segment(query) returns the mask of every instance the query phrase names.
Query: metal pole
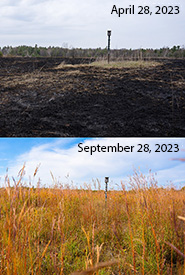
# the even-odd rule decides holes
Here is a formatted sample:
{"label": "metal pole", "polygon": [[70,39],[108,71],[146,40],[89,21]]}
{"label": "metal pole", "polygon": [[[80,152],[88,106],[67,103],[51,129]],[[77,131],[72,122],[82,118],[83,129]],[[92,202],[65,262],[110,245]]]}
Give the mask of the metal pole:
{"label": "metal pole", "polygon": [[110,36],[108,36],[108,65],[110,61]]}
{"label": "metal pole", "polygon": [[107,201],[107,193],[108,187],[109,177],[105,177],[105,201]]}
{"label": "metal pole", "polygon": [[111,30],[109,30],[107,31],[108,39],[108,65],[110,61],[110,42]]}

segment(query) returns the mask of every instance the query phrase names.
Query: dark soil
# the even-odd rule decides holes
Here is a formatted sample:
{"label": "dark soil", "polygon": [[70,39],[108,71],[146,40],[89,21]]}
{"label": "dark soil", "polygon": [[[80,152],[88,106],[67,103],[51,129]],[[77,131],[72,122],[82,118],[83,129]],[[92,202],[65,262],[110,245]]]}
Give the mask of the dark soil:
{"label": "dark soil", "polygon": [[[7,137],[15,136],[20,137],[45,137],[53,136],[60,137],[154,137],[185,137],[185,60],[162,60],[160,65],[147,68],[107,68],[90,66],[81,64],[90,63],[89,59],[35,58],[0,58],[0,101],[1,105],[0,116],[0,136]],[[64,66],[59,69],[55,67],[64,61],[69,64],[74,64]]]}

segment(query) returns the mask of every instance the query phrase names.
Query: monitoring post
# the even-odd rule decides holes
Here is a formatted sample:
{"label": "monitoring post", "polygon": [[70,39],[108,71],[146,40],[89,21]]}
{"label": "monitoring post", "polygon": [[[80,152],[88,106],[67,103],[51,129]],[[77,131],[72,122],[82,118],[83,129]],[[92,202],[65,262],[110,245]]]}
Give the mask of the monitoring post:
{"label": "monitoring post", "polygon": [[107,200],[107,191],[108,187],[109,177],[105,177],[105,203]]}
{"label": "monitoring post", "polygon": [[107,31],[108,39],[108,65],[110,61],[110,42],[111,30],[109,30]]}

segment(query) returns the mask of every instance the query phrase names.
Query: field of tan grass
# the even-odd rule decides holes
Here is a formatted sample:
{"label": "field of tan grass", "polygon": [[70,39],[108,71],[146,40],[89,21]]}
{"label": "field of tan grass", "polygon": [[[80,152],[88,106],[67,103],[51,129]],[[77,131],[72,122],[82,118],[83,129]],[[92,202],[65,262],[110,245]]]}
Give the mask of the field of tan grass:
{"label": "field of tan grass", "polygon": [[105,60],[99,60],[101,61],[96,61],[88,65],[91,66],[95,66],[107,68],[149,68],[159,66],[163,64],[161,62],[153,61],[146,61],[142,60],[134,61],[112,61],[108,64],[109,63]]}
{"label": "field of tan grass", "polygon": [[[156,275],[165,274],[185,274],[184,256],[184,243],[185,191],[158,188],[153,175],[148,180],[141,174],[136,173],[130,180],[131,191],[126,191],[123,183],[120,191],[108,191],[108,198],[106,203],[104,191],[89,188],[77,190],[68,188],[62,188],[55,186],[54,188],[26,187],[22,178],[24,172],[22,168],[19,174],[20,178],[12,188],[8,175],[5,180],[5,187],[0,189],[0,274],[72,274],[97,274],[101,275],[144,274]],[[87,270],[86,272],[76,273],[77,270]]]}

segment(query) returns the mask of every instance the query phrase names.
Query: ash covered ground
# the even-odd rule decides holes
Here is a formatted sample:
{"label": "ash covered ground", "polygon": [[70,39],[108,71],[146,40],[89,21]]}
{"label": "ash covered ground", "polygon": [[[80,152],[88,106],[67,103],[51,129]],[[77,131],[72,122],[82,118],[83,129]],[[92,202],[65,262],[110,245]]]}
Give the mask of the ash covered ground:
{"label": "ash covered ground", "polygon": [[119,68],[96,66],[89,64],[92,60],[88,59],[38,58],[0,58],[0,137],[52,137],[50,136],[60,137],[180,137],[185,136],[185,60],[176,60],[172,59],[160,60],[156,66]]}

